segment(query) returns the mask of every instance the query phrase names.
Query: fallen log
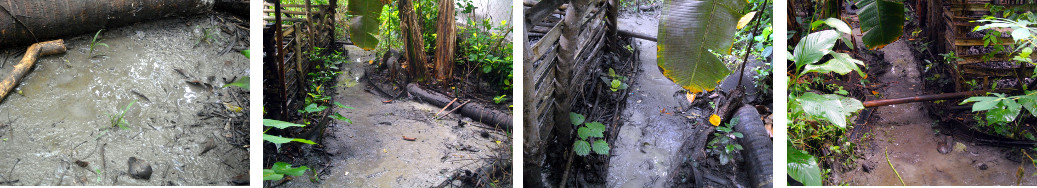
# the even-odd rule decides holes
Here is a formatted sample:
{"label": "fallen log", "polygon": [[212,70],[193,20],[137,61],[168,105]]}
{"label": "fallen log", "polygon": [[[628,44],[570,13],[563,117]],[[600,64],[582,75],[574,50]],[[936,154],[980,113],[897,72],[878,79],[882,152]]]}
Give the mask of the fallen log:
{"label": "fallen log", "polygon": [[987,94],[989,92],[1006,92],[1010,90],[999,89],[994,91],[988,90],[983,90],[962,92],[952,93],[947,93],[928,95],[909,97],[891,99],[887,99],[867,101],[863,102],[863,106],[867,108],[874,107],[907,103],[928,101],[943,100],[983,95]]}
{"label": "fallen log", "polygon": [[630,36],[630,37],[642,39],[651,41],[656,42],[658,41],[657,37],[653,36],[650,36],[646,34],[637,33],[632,31],[620,30],[619,30],[616,32],[620,35]]}
{"label": "fallen log", "polygon": [[[506,113],[489,108],[477,103],[470,103],[460,107],[460,114],[493,127],[497,127],[506,130],[510,130],[512,127],[512,116]],[[421,88],[417,85],[412,83],[407,85],[407,90],[410,94],[415,95],[433,105],[438,106],[445,106],[451,99],[439,93]]]}
{"label": "fallen log", "polygon": [[0,47],[8,47],[27,44],[60,37],[95,32],[101,29],[122,26],[142,21],[159,18],[175,16],[186,16],[211,11],[214,6],[214,0],[33,0],[29,1],[21,0],[0,0]]}
{"label": "fallen log", "polygon": [[761,188],[764,187],[773,187],[773,173],[772,169],[773,159],[773,142],[767,132],[756,108],[750,105],[745,105],[735,113],[734,118],[739,118],[738,122],[733,128],[733,130],[741,133],[745,136],[737,141],[746,149],[743,155],[746,161],[746,165],[749,169],[748,174],[752,183],[751,187]]}
{"label": "fallen log", "polygon": [[39,57],[42,56],[58,54],[66,52],[66,48],[62,39],[38,43],[32,45],[26,50],[25,54],[18,64],[14,66],[12,71],[4,80],[0,81],[0,102],[2,102],[9,93],[31,69]]}

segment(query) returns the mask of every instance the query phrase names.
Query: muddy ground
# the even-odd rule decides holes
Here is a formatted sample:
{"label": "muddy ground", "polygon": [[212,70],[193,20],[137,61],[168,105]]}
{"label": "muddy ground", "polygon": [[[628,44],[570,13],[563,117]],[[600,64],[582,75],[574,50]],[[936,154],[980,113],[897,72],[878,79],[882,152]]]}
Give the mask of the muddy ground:
{"label": "muddy ground", "polygon": [[[891,165],[895,168],[906,185],[1016,185],[1018,179],[1016,174],[1021,164],[1026,169],[1024,173],[1028,175],[1034,173],[1029,164],[1021,163],[1006,159],[1007,154],[1012,148],[995,147],[953,138],[951,142],[946,142],[949,130],[940,128],[947,127],[950,122],[941,122],[937,117],[933,117],[924,103],[908,103],[874,108],[873,114],[868,120],[866,125],[864,140],[857,151],[859,154],[849,166],[839,165],[838,169],[832,172],[830,182],[853,185],[902,185]],[[869,95],[866,100],[898,98],[938,93],[941,88],[924,88],[922,63],[914,56],[919,55],[911,52],[912,45],[906,41],[910,37],[905,35],[901,39],[880,49],[882,55],[868,64],[868,69],[879,68],[887,70],[869,70],[869,72],[882,72],[872,79],[873,85],[882,85],[875,90],[880,96]],[[1020,185],[1037,185],[1037,179],[1028,176],[1021,179]],[[938,151],[940,147],[951,148],[949,153],[943,155]],[[964,150],[952,149],[957,144],[964,146]],[[860,36],[855,36],[859,42]]]}
{"label": "muddy ground", "polygon": [[[233,18],[220,15],[203,15],[189,18],[175,18],[152,21],[103,31],[100,38],[110,47],[96,46],[93,57],[89,48],[94,33],[65,38],[68,53],[42,57],[17,88],[19,94],[11,94],[0,105],[0,185],[230,185],[236,176],[244,176],[247,183],[249,162],[247,144],[248,92],[235,87],[220,88],[225,84],[249,73],[248,58],[234,50],[221,54],[229,45],[238,50],[248,48],[247,30],[235,29]],[[147,161],[154,170],[150,180],[133,179],[126,175],[130,156]],[[0,76],[6,76],[21,57],[24,47],[4,49]],[[118,113],[136,99],[123,118],[129,123],[128,130],[113,128],[109,115]],[[208,27],[212,39],[208,42],[199,42]],[[223,103],[247,109],[232,112]],[[208,146],[216,146],[208,152],[200,154]],[[83,168],[76,161],[87,162]],[[204,84],[192,84],[187,81],[197,81]],[[183,76],[173,69],[183,70]]]}
{"label": "muddy ground", "polygon": [[[433,106],[414,98],[393,99],[379,94],[369,83],[365,74],[369,61],[377,59],[372,52],[364,51],[354,46],[346,45],[350,60],[344,67],[335,88],[336,95],[333,100],[356,109],[335,108],[335,111],[350,119],[352,123],[335,120],[327,127],[320,150],[326,152],[325,161],[308,160],[310,167],[318,171],[320,181],[314,182],[307,178],[298,178],[282,185],[286,187],[354,187],[358,186],[379,187],[427,187],[445,185],[462,185],[463,176],[476,173],[480,168],[490,166],[488,159],[511,155],[510,133],[498,130],[476,121],[456,114],[434,116],[442,107]],[[484,182],[481,184],[511,185],[507,182]],[[409,142],[404,137],[416,139]],[[323,166],[312,166],[320,162]]]}

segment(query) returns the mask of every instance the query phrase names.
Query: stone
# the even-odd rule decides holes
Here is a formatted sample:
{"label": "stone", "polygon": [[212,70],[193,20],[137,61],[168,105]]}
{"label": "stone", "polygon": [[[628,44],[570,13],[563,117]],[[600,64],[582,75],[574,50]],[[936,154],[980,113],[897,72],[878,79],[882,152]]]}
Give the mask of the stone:
{"label": "stone", "polygon": [[151,165],[147,163],[147,161],[133,157],[130,157],[128,161],[128,173],[132,178],[139,179],[148,180],[151,176],[153,171]]}

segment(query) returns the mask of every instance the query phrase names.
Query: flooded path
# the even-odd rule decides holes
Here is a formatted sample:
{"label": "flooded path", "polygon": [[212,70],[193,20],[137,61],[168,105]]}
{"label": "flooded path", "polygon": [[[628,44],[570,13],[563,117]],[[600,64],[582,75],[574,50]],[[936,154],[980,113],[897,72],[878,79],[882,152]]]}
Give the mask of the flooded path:
{"label": "flooded path", "polygon": [[[441,108],[420,101],[401,99],[386,103],[388,99],[365,90],[370,86],[363,80],[364,68],[369,60],[375,59],[373,52],[364,52],[354,46],[347,46],[350,62],[339,77],[339,83],[336,89],[337,94],[333,100],[357,109],[346,109],[336,108],[335,111],[352,120],[352,124],[342,121],[335,120],[327,129],[324,142],[326,150],[331,156],[327,166],[328,175],[322,177],[322,182],[318,185],[297,181],[286,185],[292,187],[428,187],[437,185],[451,178],[457,171],[473,173],[487,164],[485,159],[498,154],[497,149],[506,143],[509,148],[511,143],[505,140],[511,135],[485,128],[481,123],[453,114],[434,119],[433,117]],[[414,142],[406,140],[403,137],[414,138]],[[319,170],[326,167],[313,167]],[[508,152],[501,155],[512,155]]]}
{"label": "flooded path", "polygon": [[[607,187],[659,187],[664,185],[672,176],[670,167],[681,161],[674,161],[684,139],[689,137],[694,129],[687,129],[691,125],[685,117],[663,114],[663,110],[671,111],[676,106],[677,102],[673,95],[682,88],[665,77],[660,71],[656,63],[657,43],[637,38],[636,42],[641,51],[637,77],[632,78],[633,83],[628,92],[632,92],[626,102],[626,107],[623,111],[623,125],[612,149],[613,156],[610,160],[607,183]],[[618,18],[619,28],[627,29],[640,33],[655,35],[658,29],[658,18],[657,14],[624,14]]]}
{"label": "flooded path", "polygon": [[[147,22],[102,32],[103,43],[111,47],[95,46],[94,57],[89,53],[93,33],[65,39],[68,53],[42,57],[17,88],[21,94],[12,93],[0,105],[0,181],[18,181],[12,185],[229,185],[234,176],[247,175],[249,161],[247,149],[233,146],[227,140],[236,134],[234,129],[248,127],[232,127],[227,118],[247,116],[248,111],[232,112],[222,106],[225,102],[237,106],[249,106],[233,101],[240,89],[219,87],[249,73],[248,58],[234,51],[218,56],[236,38],[231,34],[221,32],[220,28],[231,24],[211,21],[209,15],[184,19],[169,19]],[[130,156],[149,162],[154,170],[150,180],[132,179],[126,173]],[[0,67],[0,76],[5,76],[22,56],[23,47],[5,49],[4,66]],[[128,130],[113,128],[109,115],[118,113],[136,100],[125,114]],[[227,117],[206,118],[198,115],[217,111]],[[215,89],[186,83],[191,80],[213,85]],[[205,154],[199,154],[210,145],[216,147]],[[207,31],[210,35],[208,42],[200,42]],[[77,160],[88,163],[85,167],[74,164]],[[186,78],[173,69],[180,69],[190,78]]]}
{"label": "flooded path", "polygon": [[[967,148],[963,151],[952,151],[944,155],[938,152],[939,143],[947,135],[938,133],[933,129],[940,122],[931,118],[921,102],[878,107],[869,123],[871,129],[869,139],[863,147],[863,157],[849,173],[837,175],[836,182],[845,182],[851,185],[902,185],[889,164],[891,162],[907,185],[1015,185],[1017,179],[1015,174],[1021,164],[1004,159],[1005,148],[990,147],[960,142],[950,143],[951,146],[960,143]],[[876,84],[889,84],[877,91],[885,98],[897,98],[915,96],[925,94],[920,74],[919,66],[910,50],[910,45],[901,39],[881,49],[885,54],[884,61],[891,64],[887,73],[878,78]],[[1037,185],[1037,178],[1023,178],[1022,185]],[[1034,173],[1028,167],[1025,174]],[[889,155],[888,162],[884,153],[886,150]],[[866,172],[862,168],[873,168]]]}

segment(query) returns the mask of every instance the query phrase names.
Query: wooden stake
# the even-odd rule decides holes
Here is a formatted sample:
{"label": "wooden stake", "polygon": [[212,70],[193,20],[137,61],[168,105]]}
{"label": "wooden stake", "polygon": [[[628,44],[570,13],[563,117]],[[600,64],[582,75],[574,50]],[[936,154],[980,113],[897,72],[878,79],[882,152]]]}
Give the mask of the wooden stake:
{"label": "wooden stake", "polygon": [[36,43],[30,46],[27,50],[21,61],[16,65],[14,67],[11,73],[2,81],[0,81],[0,101],[3,101],[10,92],[30,70],[40,56],[59,54],[66,52],[66,48],[62,39],[58,39],[58,40]]}

